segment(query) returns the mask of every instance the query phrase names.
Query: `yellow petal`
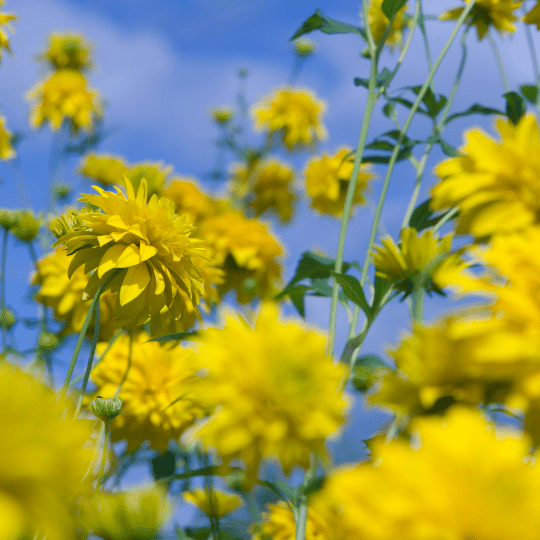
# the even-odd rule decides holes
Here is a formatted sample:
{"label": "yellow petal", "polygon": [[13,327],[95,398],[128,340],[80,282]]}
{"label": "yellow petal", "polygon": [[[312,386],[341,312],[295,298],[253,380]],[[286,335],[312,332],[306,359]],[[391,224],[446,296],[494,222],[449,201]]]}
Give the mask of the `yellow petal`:
{"label": "yellow petal", "polygon": [[134,266],[128,269],[125,276],[120,290],[119,299],[120,305],[123,306],[135,299],[145,290],[150,280],[150,274],[145,264],[139,264],[141,265]]}
{"label": "yellow petal", "polygon": [[129,245],[123,245],[123,251],[117,262],[117,268],[125,268],[137,265],[141,262],[140,252],[138,247],[134,243]]}
{"label": "yellow petal", "polygon": [[144,243],[141,243],[139,247],[140,253],[140,258],[141,262],[143,262],[149,259],[154,256],[157,252],[157,248]]}
{"label": "yellow petal", "polygon": [[123,253],[125,249],[126,245],[114,245],[107,250],[104,254],[102,258],[98,267],[98,277],[102,278],[105,273],[112,269],[116,268],[118,260]]}

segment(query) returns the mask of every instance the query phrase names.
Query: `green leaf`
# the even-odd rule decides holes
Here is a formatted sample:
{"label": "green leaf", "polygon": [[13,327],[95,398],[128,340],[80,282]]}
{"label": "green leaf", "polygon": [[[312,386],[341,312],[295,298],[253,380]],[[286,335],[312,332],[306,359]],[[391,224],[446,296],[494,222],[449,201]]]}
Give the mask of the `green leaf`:
{"label": "green leaf", "polygon": [[303,35],[311,32],[317,30],[327,34],[343,34],[350,33],[360,35],[364,40],[368,40],[364,30],[358,27],[336,21],[325,16],[323,14],[319,9],[314,14],[306,20],[290,39],[292,41]]}
{"label": "green leaf", "polygon": [[289,285],[274,298],[277,300],[289,296],[295,308],[302,318],[305,318],[305,304],[304,297],[312,288],[311,286],[298,284],[296,285]]}
{"label": "green leaf", "polygon": [[182,332],[170,334],[149,339],[148,341],[165,342],[171,341],[190,340],[190,338],[198,335],[199,333],[196,331],[189,332]]}
{"label": "green leaf", "polygon": [[[379,276],[375,275],[374,282],[374,293],[370,316],[373,318],[376,317],[379,312],[383,306],[382,301],[387,293],[391,287],[390,283],[385,279]],[[387,299],[387,303],[391,298],[391,297]]]}
{"label": "green leaf", "polygon": [[395,108],[394,106],[391,102],[387,102],[384,106],[383,109],[383,113],[386,117],[391,118],[392,118],[395,112]]}
{"label": "green leaf", "polygon": [[405,5],[407,0],[384,0],[381,7],[384,14],[390,21],[400,9]]}
{"label": "green leaf", "polygon": [[[392,75],[392,72],[388,68],[384,68],[381,73],[378,74],[377,79],[375,84],[377,88],[384,86]],[[369,89],[369,79],[363,78],[355,77],[353,81],[355,86],[362,86]]]}
{"label": "green leaf", "polygon": [[325,476],[317,476],[319,477],[312,478],[303,489],[303,493],[306,497],[307,496],[314,492],[318,491],[322,486],[325,480]]}
{"label": "green leaf", "polygon": [[366,392],[383,373],[389,371],[390,369],[378,356],[370,354],[357,357],[353,366],[351,382],[357,391]]}
{"label": "green leaf", "polygon": [[367,301],[363,290],[359,281],[353,276],[332,272],[332,274],[341,287],[347,298],[348,298],[362,309],[367,316],[370,312],[370,307]]}
{"label": "green leaf", "polygon": [[174,474],[175,470],[176,458],[175,453],[169,450],[163,454],[159,454],[151,459],[152,472],[154,479],[157,480],[168,477]]}
{"label": "green leaf", "polygon": [[410,217],[408,225],[415,228],[419,232],[425,229],[433,226],[437,224],[440,219],[444,216],[444,214],[440,214],[436,216],[434,214],[429,208],[431,198],[424,201],[415,208]]}
{"label": "green leaf", "polygon": [[453,114],[447,117],[444,123],[447,124],[454,119],[457,118],[474,114],[478,114],[489,115],[496,114],[505,115],[502,111],[493,108],[487,107],[477,103],[475,103],[465,111]]}
{"label": "green leaf", "polygon": [[219,468],[212,466],[208,466],[210,467],[205,467],[188,471],[183,473],[174,474],[167,477],[167,480],[183,480],[194,477],[201,476],[213,476],[217,474]]}
{"label": "green leaf", "polygon": [[539,87],[535,85],[520,85],[520,91],[523,95],[531,104],[535,105],[538,101],[539,91]]}
{"label": "green leaf", "polygon": [[301,486],[293,487],[283,482],[279,481],[274,483],[266,480],[259,480],[258,483],[266,487],[275,493],[279,497],[290,505],[295,506],[301,494]]}
{"label": "green leaf", "polygon": [[506,100],[506,114],[510,120],[514,125],[518,123],[520,119],[526,111],[526,106],[523,98],[515,91],[511,91],[503,94]]}

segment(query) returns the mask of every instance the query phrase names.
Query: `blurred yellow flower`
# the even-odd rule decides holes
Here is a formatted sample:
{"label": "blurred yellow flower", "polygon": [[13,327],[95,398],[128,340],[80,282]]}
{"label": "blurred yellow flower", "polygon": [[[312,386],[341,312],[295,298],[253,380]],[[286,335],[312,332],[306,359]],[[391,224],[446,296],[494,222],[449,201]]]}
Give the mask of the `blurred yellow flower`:
{"label": "blurred yellow flower", "polygon": [[[120,335],[114,342],[102,361],[92,371],[90,377],[97,387],[90,399],[98,395],[105,398],[113,397],[129,366],[127,376],[118,395],[123,401],[122,412],[111,421],[110,425],[112,442],[127,440],[127,452],[132,452],[139,448],[144,441],[149,441],[151,448],[164,453],[170,441],[176,439],[199,418],[204,417],[204,410],[197,398],[192,394],[192,383],[198,368],[192,350],[151,341],[148,334],[141,332],[134,336],[131,348],[131,365],[127,364],[130,353],[130,337],[125,334]],[[109,344],[99,343],[97,349],[97,356],[101,355]]]}
{"label": "blurred yellow flower", "polygon": [[277,457],[287,475],[295,464],[308,468],[312,451],[326,457],[325,440],[335,434],[344,421],[348,402],[338,388],[346,370],[341,364],[334,365],[331,358],[325,355],[325,337],[323,333],[292,321],[281,322],[277,305],[265,304],[256,316],[253,328],[232,313],[226,313],[223,328],[210,328],[201,335],[199,348],[196,357],[204,374],[194,386],[194,396],[216,410],[206,422],[194,427],[194,436],[207,448],[215,449],[221,457],[225,468],[235,459],[242,459],[246,466],[246,483],[251,486],[256,479],[261,459]]}
{"label": "blurred yellow flower", "polygon": [[[354,156],[349,155],[353,151],[349,148],[341,148],[334,156],[327,155],[312,158],[308,163],[304,173],[307,193],[311,200],[311,207],[322,214],[329,214],[338,218],[342,216],[347,191],[353,168]],[[358,177],[355,193],[353,197],[353,204],[366,204],[364,194],[368,188],[368,182],[375,178],[368,165],[362,165]]]}
{"label": "blurred yellow flower", "polygon": [[[0,62],[2,58],[2,50],[6,50],[10,54],[12,53],[8,37],[6,30],[10,32],[13,31],[11,27],[10,22],[17,20],[17,16],[11,13],[0,12]],[[4,4],[5,0],[0,0],[0,8]]]}
{"label": "blurred yellow flower", "polygon": [[[368,8],[368,18],[369,24],[375,43],[379,43],[389,22],[389,20],[383,12],[382,7],[383,0],[370,0]],[[402,46],[403,38],[403,30],[406,25],[406,21],[404,16],[407,3],[402,7],[395,16],[391,29],[385,42],[392,50],[395,45]]]}
{"label": "blurred yellow flower", "polygon": [[191,491],[183,493],[184,499],[188,502],[196,506],[208,516],[215,516],[220,518],[232,512],[244,504],[239,495],[231,494],[216,490],[212,490],[212,497],[210,498],[206,490],[200,489],[195,489]]}
{"label": "blurred yellow flower", "polygon": [[72,33],[51,33],[48,38],[48,45],[46,50],[38,57],[49,63],[55,70],[64,69],[71,69],[80,71],[84,71],[92,67],[92,61],[91,57],[92,49],[91,45],[86,41],[83,35]]}
{"label": "blurred yellow flower", "polygon": [[85,155],[82,159],[78,173],[101,184],[108,186],[121,184],[123,179],[128,169],[127,163],[120,157],[104,154],[98,154],[91,152]]}
{"label": "blurred yellow flower", "polygon": [[[40,285],[35,299],[44,305],[52,307],[55,318],[67,322],[61,334],[77,333],[81,331],[91,300],[83,300],[84,291],[88,283],[88,276],[81,267],[77,268],[69,279],[68,270],[74,255],[69,255],[59,246],[55,251],[42,258],[38,263],[38,270],[33,274],[32,285]],[[111,319],[116,297],[108,291],[100,296],[100,340],[107,340],[111,338],[116,328]],[[88,332],[93,335],[93,326],[92,322]]]}
{"label": "blurred yellow flower", "polygon": [[245,198],[248,207],[254,210],[256,217],[270,210],[284,222],[288,223],[293,215],[296,196],[293,183],[294,171],[292,167],[277,160],[267,160],[262,162],[255,161],[251,167],[240,164],[233,166],[230,185],[230,190],[241,198]]}
{"label": "blurred yellow flower", "polygon": [[87,497],[92,489],[92,476],[84,478],[91,465],[93,457],[93,447],[91,443],[93,422],[86,420],[73,420],[74,408],[71,403],[57,396],[41,382],[0,358],[0,464],[0,539],[5,540],[17,540],[36,536],[54,540],[77,539],[78,517],[77,507],[80,497]]}
{"label": "blurred yellow flower", "polygon": [[225,282],[217,287],[220,297],[232,289],[236,289],[238,302],[246,304],[256,297],[264,299],[272,298],[278,291],[280,285],[282,268],[278,261],[284,252],[280,243],[273,237],[265,224],[255,219],[247,219],[240,212],[232,210],[204,220],[198,230],[198,234],[207,244],[211,264],[225,271]]}
{"label": "blurred yellow flower", "polygon": [[160,528],[168,519],[173,509],[166,497],[166,491],[163,486],[148,486],[124,492],[109,493],[101,490],[96,491],[87,509],[86,523],[93,535],[106,540],[152,540]]}
{"label": "blurred yellow flower", "polygon": [[[171,166],[167,167],[166,168],[162,162],[141,162],[133,165],[128,168],[127,172],[124,173],[131,182],[135,190],[137,190],[143,178],[146,180],[148,187],[148,195],[151,196],[155,194],[159,196],[163,195],[163,189],[172,170]],[[121,178],[116,182],[121,184]]]}
{"label": "blurred yellow flower", "polygon": [[[479,40],[483,39],[491,26],[495,27],[501,35],[505,32],[515,32],[516,27],[513,23],[519,18],[513,12],[522,5],[522,1],[504,0],[477,0],[466,19],[466,24],[475,26],[477,30],[477,35]],[[454,20],[459,18],[465,8],[456,8],[445,12],[439,16],[440,20]],[[463,0],[468,3],[471,0]]]}
{"label": "blurred yellow flower", "polygon": [[196,226],[203,219],[216,214],[218,211],[215,200],[210,197],[204,190],[197,180],[184,177],[174,177],[172,181],[163,191],[163,195],[173,202],[177,214],[186,215],[186,221]]}
{"label": "blurred yellow flower", "polygon": [[177,291],[182,288],[195,307],[198,303],[202,288],[201,270],[192,262],[194,257],[204,257],[205,250],[200,240],[190,238],[193,227],[185,223],[185,219],[175,214],[172,202],[165,198],[158,198],[154,195],[147,203],[147,185],[143,178],[136,195],[130,182],[126,179],[127,198],[117,187],[115,193],[105,191],[101,188],[94,186],[99,195],[85,195],[79,200],[100,208],[101,212],[81,214],[79,218],[85,222],[85,229],[71,231],[55,242],[54,246],[63,244],[69,253],[76,252],[70,265],[69,278],[77,268],[84,265],[85,274],[93,271],[84,293],[93,298],[105,280],[111,280],[104,289],[119,293],[113,315],[118,325],[127,328],[134,328],[150,320],[166,307],[173,319],[181,319],[185,310],[185,301]]}
{"label": "blurred yellow flower", "polygon": [[523,229],[532,224],[540,224],[540,134],[536,118],[531,114],[525,114],[516,126],[507,120],[500,118],[495,121],[495,126],[500,135],[500,140],[494,140],[479,129],[469,130],[465,135],[466,144],[461,148],[462,155],[442,162],[436,167],[434,173],[442,180],[430,190],[432,195],[431,210],[450,208],[457,205],[459,209],[458,221],[456,229],[457,234],[472,234],[478,238]]}
{"label": "blurred yellow flower", "polygon": [[27,98],[36,102],[29,121],[33,127],[41,127],[45,121],[50,122],[51,128],[55,131],[59,129],[65,120],[69,120],[72,131],[76,132],[81,128],[89,130],[93,127],[94,118],[101,115],[101,108],[98,92],[89,88],[84,75],[76,69],[61,69],[52,74],[47,80],[38,84],[28,92]]}
{"label": "blurred yellow flower", "polygon": [[11,141],[12,134],[10,130],[6,127],[6,118],[0,115],[0,159],[7,160],[11,159],[16,156],[16,153],[12,146]]}
{"label": "blurred yellow flower", "polygon": [[326,107],[325,103],[321,101],[309,90],[295,90],[288,88],[282,88],[265,97],[251,110],[255,120],[255,129],[268,131],[270,135],[279,131],[283,143],[290,151],[304,145],[311,145],[322,139],[326,138],[326,131],[322,122],[322,115]]}
{"label": "blurred yellow flower", "polygon": [[529,456],[530,441],[517,433],[497,431],[479,413],[458,406],[442,418],[436,416],[414,420],[411,424],[413,447],[403,438],[386,444],[382,441],[373,442],[372,461],[355,466],[347,465],[331,473],[312,505],[321,511],[337,538],[375,540],[460,539],[534,540],[540,535],[540,470],[538,464],[532,465]]}
{"label": "blurred yellow flower", "polygon": [[536,5],[523,17],[523,21],[528,24],[535,24],[540,31],[540,2],[537,1]]}
{"label": "blurred yellow flower", "polygon": [[[287,504],[280,500],[277,504],[267,504],[269,511],[263,512],[262,516],[264,520],[259,526],[252,526],[252,540],[263,540],[267,539],[276,540],[295,540],[295,521],[293,513]],[[308,512],[305,535],[305,540],[330,540],[334,538],[324,518],[317,512],[311,508],[308,508]]]}
{"label": "blurred yellow flower", "polygon": [[452,233],[440,239],[435,235],[431,229],[426,229],[419,234],[414,227],[406,227],[400,231],[400,241],[397,246],[389,235],[381,240],[383,247],[374,245],[373,262],[376,268],[375,274],[385,279],[394,286],[396,290],[403,292],[407,295],[412,293],[415,279],[419,277],[422,272],[426,272],[424,287],[427,292],[435,291],[441,293],[435,277],[439,271],[444,272],[445,268],[449,266],[457,268],[463,268],[464,264],[457,255],[450,253],[452,241]]}

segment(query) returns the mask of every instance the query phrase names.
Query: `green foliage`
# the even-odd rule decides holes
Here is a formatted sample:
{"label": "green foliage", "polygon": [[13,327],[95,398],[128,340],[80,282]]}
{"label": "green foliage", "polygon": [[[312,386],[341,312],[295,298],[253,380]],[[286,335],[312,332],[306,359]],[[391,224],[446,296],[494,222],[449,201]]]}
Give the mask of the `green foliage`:
{"label": "green foliage", "polygon": [[520,85],[520,92],[531,104],[536,105],[538,101],[539,91],[539,87],[536,85]]}
{"label": "green foliage", "polygon": [[382,10],[383,12],[389,20],[392,20],[401,8],[406,4],[407,0],[384,0],[382,4]]}
{"label": "green foliage", "polygon": [[[376,82],[375,84],[376,88],[380,88],[386,85],[391,78],[392,77],[392,73],[389,69],[385,67],[377,76]],[[355,86],[361,86],[367,88],[369,87],[369,79],[357,77],[355,77],[353,81]]]}
{"label": "green foliage", "polygon": [[499,110],[476,103],[475,103],[465,111],[460,112],[449,115],[446,119],[444,123],[446,125],[453,120],[460,117],[468,116],[474,114],[491,115],[495,114],[504,115],[505,113]]}
{"label": "green foliage", "polygon": [[431,211],[429,207],[431,201],[431,197],[417,206],[412,213],[407,226],[414,227],[419,232],[430,227],[436,226],[439,222],[446,214],[440,214],[436,215]]}
{"label": "green foliage", "polygon": [[327,34],[343,34],[350,33],[360,35],[364,40],[368,40],[364,30],[358,27],[336,21],[325,16],[323,14],[320,10],[317,10],[312,16],[305,20],[301,26],[293,35],[290,39],[292,41],[303,35],[311,32],[317,30]]}
{"label": "green foliage", "polygon": [[382,374],[390,370],[387,364],[385,363],[376,355],[369,354],[360,356],[355,360],[352,371],[351,382],[355,389],[361,392],[365,392],[371,388],[372,386]]}
{"label": "green foliage", "polygon": [[157,337],[149,339],[148,341],[166,342],[171,341],[191,340],[189,339],[198,335],[198,331],[192,331],[190,332],[180,332]]}
{"label": "green foliage", "polygon": [[524,100],[516,91],[512,91],[504,94],[506,101],[506,113],[508,117],[513,124],[517,124],[523,115],[526,111],[526,105]]}

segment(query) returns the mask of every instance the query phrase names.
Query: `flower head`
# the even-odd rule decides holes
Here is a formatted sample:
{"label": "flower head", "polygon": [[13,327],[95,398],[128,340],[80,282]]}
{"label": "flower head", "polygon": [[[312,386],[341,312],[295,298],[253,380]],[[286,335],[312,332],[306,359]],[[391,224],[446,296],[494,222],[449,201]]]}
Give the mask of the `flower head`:
{"label": "flower head", "polygon": [[462,155],[442,162],[435,168],[435,172],[442,180],[431,189],[432,199],[431,206],[433,210],[459,206],[459,214],[456,230],[458,234],[474,234],[477,238],[524,229],[532,224],[540,224],[540,134],[537,122],[531,113],[523,116],[517,125],[500,118],[495,121],[496,128],[500,135],[500,140],[494,140],[477,128],[465,134],[466,143],[461,149]]}
{"label": "flower head", "polygon": [[333,364],[332,359],[324,354],[325,335],[292,321],[284,323],[279,320],[277,306],[268,303],[262,307],[252,327],[232,314],[226,315],[223,329],[210,328],[201,336],[197,359],[204,373],[194,387],[194,395],[216,410],[207,422],[196,428],[194,434],[207,447],[217,450],[225,466],[238,457],[246,464],[247,483],[252,484],[256,478],[261,459],[277,457],[287,475],[294,465],[308,467],[311,451],[326,457],[325,440],[336,432],[344,420],[347,402],[338,388],[345,368]]}
{"label": "flower head", "polygon": [[375,540],[388,540],[398,538],[405,540],[432,539],[462,539],[473,538],[509,540],[516,538],[531,540],[537,538],[540,533],[540,516],[537,510],[540,500],[540,468],[528,459],[530,441],[516,433],[504,433],[497,431],[478,412],[459,407],[450,411],[444,418],[434,417],[415,419],[411,425],[414,447],[402,439],[389,442],[375,441],[372,449],[373,459],[369,462],[354,466],[344,466],[331,474],[312,504],[323,514],[337,538]]}
{"label": "flower head", "polygon": [[270,210],[286,223],[290,221],[293,213],[296,196],[293,186],[294,171],[291,167],[277,160],[269,160],[263,162],[255,161],[252,166],[238,165],[233,168],[231,182],[231,191],[235,192],[239,197],[246,198],[248,207],[254,210],[256,217]]}
{"label": "flower head", "polygon": [[128,170],[128,165],[122,158],[105,154],[98,154],[91,152],[84,156],[78,171],[81,175],[107,186],[115,185],[120,183]]}
{"label": "flower head", "polygon": [[55,70],[64,69],[71,69],[81,71],[87,70],[92,67],[92,61],[91,57],[92,47],[86,41],[83,35],[72,33],[51,33],[48,39],[48,46],[45,52],[39,57],[49,63]]}
{"label": "flower head", "polygon": [[[368,8],[368,21],[375,44],[379,43],[389,22],[389,20],[384,13],[382,9],[383,0],[370,0]],[[401,46],[403,39],[403,30],[406,25],[405,16],[406,2],[401,9],[397,13],[395,17],[391,28],[385,43],[389,45],[392,50],[395,45]]]}
{"label": "flower head", "polygon": [[[251,528],[254,533],[251,540],[262,540],[266,539],[277,540],[295,540],[295,519],[293,513],[289,507],[285,502],[281,501],[275,504],[267,504],[268,511],[263,513],[264,522]],[[305,540],[331,540],[333,537],[324,518],[320,514],[309,506],[306,524]]]}
{"label": "flower head", "polygon": [[88,130],[92,128],[95,117],[101,116],[101,106],[99,102],[98,91],[88,88],[85,76],[76,69],[61,69],[52,74],[47,80],[36,85],[27,95],[29,99],[37,102],[31,114],[30,122],[33,127],[39,127],[48,121],[54,131],[58,130],[65,120],[69,120],[72,129],[75,133],[81,128]]}
{"label": "flower head", "polygon": [[101,188],[94,186],[99,195],[84,195],[80,200],[102,210],[79,215],[86,226],[81,230],[75,230],[60,238],[54,245],[64,244],[69,253],[75,253],[69,268],[69,278],[78,267],[84,265],[85,273],[93,272],[85,289],[86,294],[93,298],[100,287],[118,293],[113,315],[119,326],[133,328],[152,320],[164,308],[168,309],[173,319],[181,319],[185,310],[185,303],[179,289],[185,292],[193,305],[197,306],[202,287],[201,271],[193,262],[193,258],[204,256],[204,250],[200,240],[190,238],[193,227],[185,223],[185,219],[175,214],[172,201],[153,195],[148,203],[146,181],[142,180],[136,195],[130,182],[126,180],[127,197],[117,187],[115,193],[105,191]]}
{"label": "flower head", "polygon": [[[319,158],[313,158],[309,161],[305,171],[306,190],[311,200],[311,207],[321,213],[332,215],[339,218],[342,216],[347,190],[352,174],[354,157],[350,155],[352,151],[348,148],[341,148],[334,156],[324,155]],[[368,186],[368,181],[373,179],[374,175],[370,171],[368,166],[363,164],[359,173],[352,204],[365,204],[364,194]]]}
{"label": "flower head", "polygon": [[[469,13],[466,20],[467,24],[476,26],[478,39],[481,40],[486,34],[491,26],[495,27],[502,35],[505,32],[515,32],[516,28],[513,23],[519,18],[513,12],[521,6],[521,1],[505,0],[476,0],[475,4]],[[465,8],[456,8],[443,13],[439,18],[442,20],[454,20],[459,18]],[[471,0],[463,0],[467,3]]]}
{"label": "flower head", "polygon": [[11,159],[15,157],[16,153],[12,146],[11,140],[12,138],[12,134],[6,126],[6,118],[0,115],[0,159],[7,160]]}
{"label": "flower head", "polygon": [[247,219],[239,211],[229,211],[203,221],[198,230],[198,234],[207,244],[212,265],[225,271],[225,282],[217,287],[220,297],[233,288],[237,291],[237,298],[240,303],[247,303],[256,297],[268,299],[277,294],[281,276],[281,268],[279,259],[283,252],[283,248],[269,231],[267,225],[255,219]]}
{"label": "flower head", "polygon": [[[166,451],[169,441],[176,439],[199,418],[204,415],[204,410],[199,401],[192,396],[191,385],[198,367],[194,360],[194,351],[177,346],[163,345],[156,342],[148,341],[151,337],[143,332],[133,336],[133,342],[130,346],[130,337],[124,334],[117,338],[103,359],[92,371],[90,377],[97,387],[93,395],[107,398],[113,396],[128,370],[126,378],[118,395],[122,400],[122,412],[111,421],[110,425],[112,441],[127,440],[127,452],[134,452],[144,441],[149,440],[151,448],[162,452]],[[101,355],[107,347],[108,343],[99,343],[96,354]],[[131,363],[128,361],[131,350]]]}
{"label": "flower head", "polygon": [[2,465],[0,471],[0,538],[8,540],[33,537],[37,533],[52,540],[77,539],[77,504],[80,497],[89,495],[92,489],[91,476],[84,478],[92,462],[93,454],[91,442],[92,434],[92,423],[87,420],[73,420],[74,406],[64,399],[58,401],[57,396],[42,383],[15,367],[0,359],[0,433],[0,458]]}
{"label": "flower head", "polygon": [[224,125],[228,123],[232,118],[234,114],[234,110],[228,106],[221,106],[223,107],[212,108],[210,112],[213,119],[216,123],[220,125]]}
{"label": "flower head", "polygon": [[294,90],[285,88],[273,92],[270,96],[265,97],[254,108],[252,112],[255,118],[255,129],[266,130],[271,134],[275,132],[280,132],[283,144],[290,150],[302,145],[310,145],[326,137],[326,131],[322,123],[322,114],[325,109],[325,103],[317,100],[316,96],[308,90]]}
{"label": "flower head", "polygon": [[191,491],[183,493],[184,499],[188,502],[196,506],[204,512],[208,516],[215,516],[220,518],[232,512],[243,505],[241,498],[235,494],[231,494],[212,489],[211,497],[206,490],[200,489],[196,489]]}
{"label": "flower head", "polygon": [[[14,14],[10,13],[6,13],[0,12],[0,62],[2,55],[2,50],[6,50],[8,53],[12,54],[8,37],[6,31],[12,31],[11,27],[10,22],[17,20],[17,18]],[[0,0],[0,8],[3,5],[5,0]]]}
{"label": "flower head", "polygon": [[462,268],[464,265],[457,256],[450,254],[452,239],[451,234],[439,239],[431,229],[426,229],[420,235],[413,226],[401,229],[399,246],[389,237],[381,240],[383,247],[376,246],[373,255],[373,262],[376,268],[376,275],[382,277],[392,284],[398,290],[404,292],[406,297],[413,291],[414,281],[423,273],[427,274],[424,279],[423,287],[429,292],[434,291],[442,294],[441,290],[431,279],[437,272],[442,267],[449,266]]}

